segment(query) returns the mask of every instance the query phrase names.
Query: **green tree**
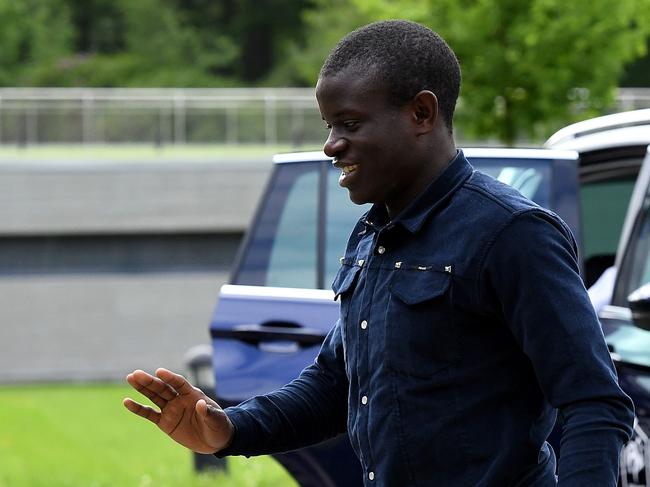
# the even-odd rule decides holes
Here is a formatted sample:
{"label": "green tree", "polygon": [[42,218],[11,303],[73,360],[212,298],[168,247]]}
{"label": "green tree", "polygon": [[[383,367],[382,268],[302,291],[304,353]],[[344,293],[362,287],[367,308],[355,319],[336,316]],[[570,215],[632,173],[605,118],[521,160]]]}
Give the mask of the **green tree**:
{"label": "green tree", "polygon": [[231,77],[218,75],[219,68],[230,65],[237,56],[238,49],[232,40],[217,29],[209,37],[203,37],[171,0],[140,0],[136,2],[129,0],[66,0],[72,13],[75,53],[63,58],[56,66],[44,66],[28,80],[28,84],[44,86],[80,86],[103,87],[129,86],[146,87],[196,87],[233,85],[237,81]]}
{"label": "green tree", "polygon": [[[200,87],[263,84],[274,83],[274,78],[269,76],[287,44],[302,38],[302,11],[313,4],[312,0],[139,0],[0,0],[0,84],[20,86],[89,86],[93,87],[142,86]],[[279,76],[277,82],[286,82],[286,77]]]}
{"label": "green tree", "polygon": [[[463,83],[458,111],[457,125],[464,134],[479,137],[495,136],[508,145],[523,136],[539,139],[567,122],[601,113],[611,105],[617,84],[626,63],[644,54],[650,30],[650,0],[576,0],[569,2],[562,0],[421,0],[337,0],[341,3],[337,16],[343,18],[340,9],[345,7],[354,14],[348,21],[365,21],[392,18],[406,18],[423,23],[441,34],[450,44],[459,58],[463,72]],[[305,17],[310,36],[305,49],[316,51],[317,40],[324,34],[323,28],[329,29],[327,35],[343,33],[329,24],[324,25],[316,12]],[[300,73],[309,72],[313,83],[318,71],[316,64],[308,64],[311,58],[308,53],[299,68]],[[325,2],[318,2],[318,11],[328,16],[332,12]]]}
{"label": "green tree", "polygon": [[67,0],[74,28],[74,49],[76,53],[90,54],[95,53],[108,54],[120,52],[125,48],[124,32],[125,28],[125,19],[119,2],[112,0]]}
{"label": "green tree", "polygon": [[623,87],[650,87],[650,40],[649,38],[646,48],[646,55],[643,57],[627,65],[619,83]]}
{"label": "green tree", "polygon": [[284,45],[284,55],[283,60],[275,65],[272,76],[273,84],[282,85],[314,86],[322,63],[329,52],[344,35],[354,29],[382,17],[375,14],[362,11],[353,0],[314,0],[313,5],[302,12],[302,19],[304,34],[303,38],[290,40]]}
{"label": "green tree", "polygon": [[[65,54],[54,64],[42,63],[23,82],[28,85],[71,86],[173,86],[185,87],[222,86],[265,83],[285,43],[301,37],[301,13],[313,0],[224,0],[217,2],[210,0],[68,0],[51,0],[63,4],[70,12],[73,52]],[[45,4],[48,0],[31,0]]]}
{"label": "green tree", "polygon": [[[215,28],[210,37],[201,36],[199,31],[185,20],[182,14],[172,2],[164,0],[121,0],[125,18],[125,28],[126,53],[139,67],[126,83],[133,86],[201,86],[218,84],[220,80],[213,74],[221,67],[231,64],[238,54],[238,48],[228,36]],[[220,82],[228,84],[224,79]]]}
{"label": "green tree", "polygon": [[[230,64],[219,71],[221,74],[226,73],[241,80],[246,84],[266,82],[270,73],[278,61],[288,43],[302,38],[302,12],[313,4],[313,0],[224,0],[217,2],[210,0],[176,0],[177,7],[189,24],[194,27],[207,46],[217,31],[226,35],[238,46],[238,52]],[[283,78],[276,81],[282,84]]]}
{"label": "green tree", "polygon": [[0,86],[8,86],[21,85],[25,79],[30,77],[32,72],[41,66],[54,64],[63,56],[70,52],[71,48],[72,31],[70,23],[69,12],[62,0],[40,1],[36,0],[20,2],[9,0],[0,0],[0,76]]}

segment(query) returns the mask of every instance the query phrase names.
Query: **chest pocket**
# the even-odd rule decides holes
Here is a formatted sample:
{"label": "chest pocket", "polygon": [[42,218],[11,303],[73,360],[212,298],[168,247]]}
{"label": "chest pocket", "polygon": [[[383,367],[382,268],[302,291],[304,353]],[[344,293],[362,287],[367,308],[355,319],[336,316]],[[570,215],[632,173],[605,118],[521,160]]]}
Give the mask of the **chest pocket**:
{"label": "chest pocket", "polygon": [[456,360],[459,354],[457,332],[454,323],[451,299],[452,281],[451,274],[436,270],[406,269],[395,269],[390,285],[390,294],[387,312],[386,354],[389,366],[397,373],[418,377],[428,377],[447,367]]}

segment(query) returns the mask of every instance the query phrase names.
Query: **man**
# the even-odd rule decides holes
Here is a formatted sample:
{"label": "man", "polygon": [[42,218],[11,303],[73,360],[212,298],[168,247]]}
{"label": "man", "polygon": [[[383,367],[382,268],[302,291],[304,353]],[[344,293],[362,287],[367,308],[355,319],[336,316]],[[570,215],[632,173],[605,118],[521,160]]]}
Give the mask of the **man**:
{"label": "man", "polygon": [[340,318],[326,339],[316,361],[288,386],[225,411],[179,376],[160,368],[155,377],[138,370],[128,376],[128,382],[160,407],[160,412],[125,399],[126,408],[153,421],[175,440],[201,453],[253,455],[298,448],[347,431],[363,468],[365,485],[474,486],[555,486],[556,456],[546,441],[559,411],[564,425],[558,471],[561,486],[616,485],[618,453],[632,431],[633,411],[630,399],[620,390],[603,336],[579,274],[573,237],[565,224],[552,213],[535,205],[507,186],[473,170],[454,142],[451,122],[460,86],[460,71],[455,55],[442,39],[424,26],[404,21],[388,21],[369,25],[346,36],[330,54],[320,73],[315,95],[330,134],[323,149],[341,171],[340,181],[354,203],[374,203],[353,230],[333,288],[341,303]]}

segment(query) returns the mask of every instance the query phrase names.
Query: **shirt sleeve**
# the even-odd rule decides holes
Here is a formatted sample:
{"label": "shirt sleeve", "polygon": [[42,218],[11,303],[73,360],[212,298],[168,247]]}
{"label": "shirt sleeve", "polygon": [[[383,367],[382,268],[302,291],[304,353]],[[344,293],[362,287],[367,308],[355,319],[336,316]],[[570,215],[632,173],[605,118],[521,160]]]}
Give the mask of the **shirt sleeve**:
{"label": "shirt sleeve", "polygon": [[343,349],[339,321],[328,334],[314,363],[305,368],[298,378],[274,392],[252,398],[235,407],[226,408],[225,412],[233,424],[235,431],[231,444],[225,449],[217,453],[220,458],[228,455],[243,455],[250,456],[288,451],[319,442],[346,431],[348,382],[343,361]]}
{"label": "shirt sleeve", "polygon": [[555,215],[540,209],[527,211],[514,215],[498,234],[487,252],[482,268],[481,301],[504,319],[524,353],[531,361],[538,381],[549,403],[558,410],[564,424],[558,466],[559,486],[615,486],[617,482],[618,461],[621,448],[631,435],[634,415],[632,401],[620,388],[599,322],[579,274],[575,241],[568,227]]}

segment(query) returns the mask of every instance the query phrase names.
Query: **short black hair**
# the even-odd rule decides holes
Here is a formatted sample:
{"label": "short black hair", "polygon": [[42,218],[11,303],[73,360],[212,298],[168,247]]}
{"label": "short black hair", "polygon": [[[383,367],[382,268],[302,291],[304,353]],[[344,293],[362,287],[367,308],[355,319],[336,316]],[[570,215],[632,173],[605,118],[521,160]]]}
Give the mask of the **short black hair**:
{"label": "short black hair", "polygon": [[459,63],[453,51],[441,37],[430,29],[414,22],[402,20],[388,20],[369,24],[353,31],[340,40],[336,47],[332,50],[321,68],[320,78],[333,75],[347,68],[353,68],[370,74],[387,86],[391,104],[401,105],[409,101],[421,90],[430,90],[437,96],[440,111],[451,133],[455,106],[459,94],[461,77]]}

